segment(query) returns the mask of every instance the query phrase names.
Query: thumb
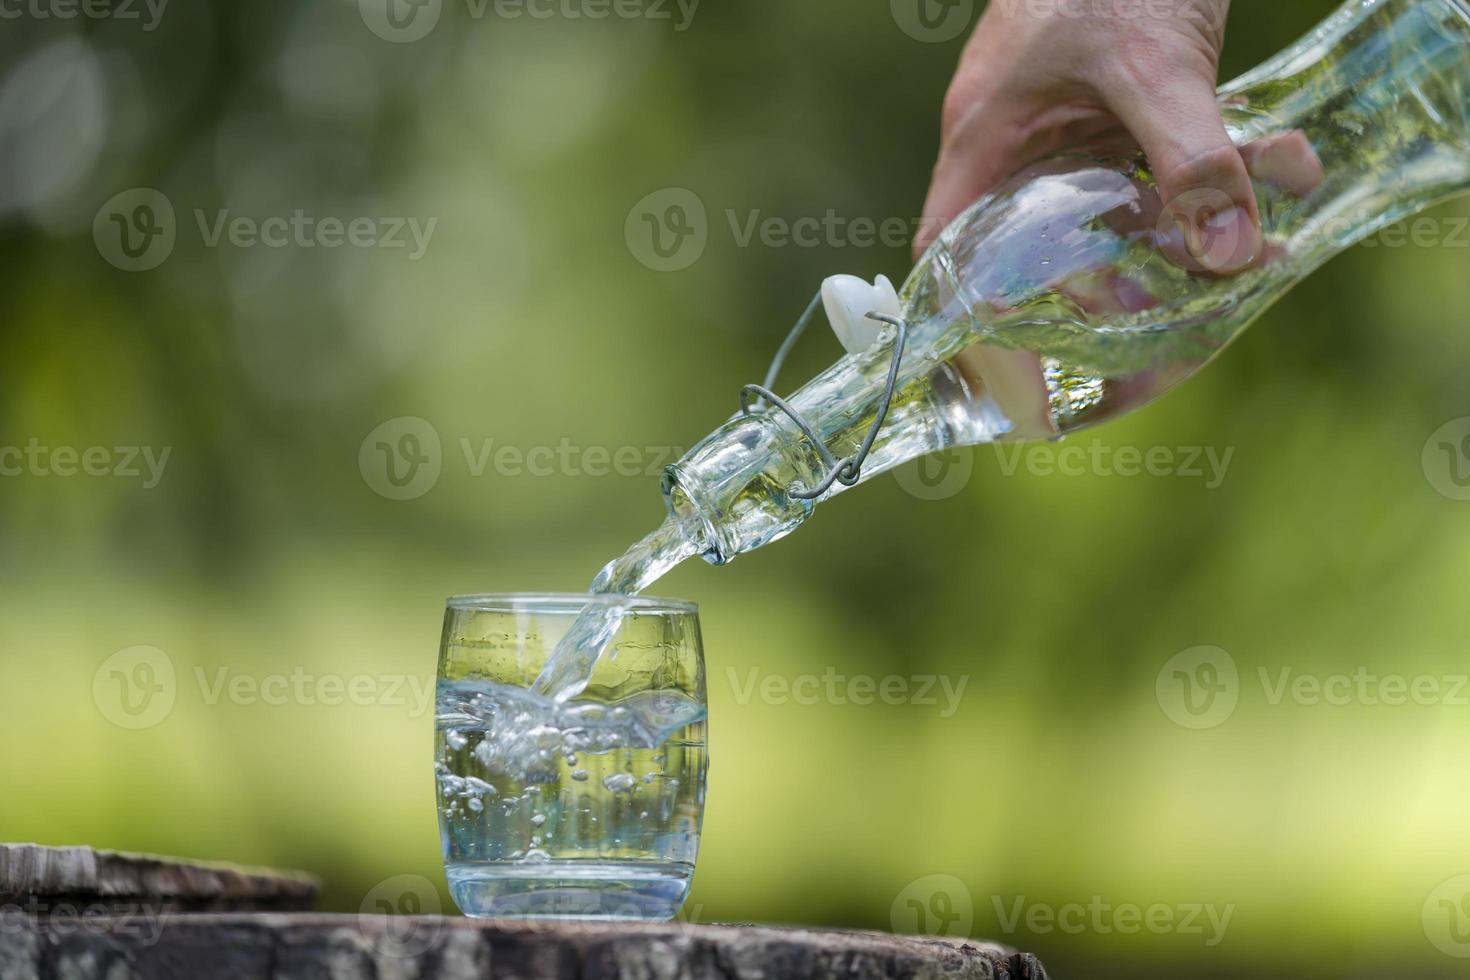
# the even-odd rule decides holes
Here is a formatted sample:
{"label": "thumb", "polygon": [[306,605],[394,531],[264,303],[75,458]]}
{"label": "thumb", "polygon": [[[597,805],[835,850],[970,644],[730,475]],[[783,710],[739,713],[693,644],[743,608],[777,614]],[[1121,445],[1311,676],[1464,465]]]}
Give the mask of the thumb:
{"label": "thumb", "polygon": [[1211,77],[1185,68],[1141,81],[1135,76],[1112,92],[1103,92],[1110,108],[1140,144],[1157,179],[1164,210],[1182,235],[1190,256],[1206,271],[1230,276],[1251,266],[1263,250],[1258,206],[1244,160],[1224,129]]}

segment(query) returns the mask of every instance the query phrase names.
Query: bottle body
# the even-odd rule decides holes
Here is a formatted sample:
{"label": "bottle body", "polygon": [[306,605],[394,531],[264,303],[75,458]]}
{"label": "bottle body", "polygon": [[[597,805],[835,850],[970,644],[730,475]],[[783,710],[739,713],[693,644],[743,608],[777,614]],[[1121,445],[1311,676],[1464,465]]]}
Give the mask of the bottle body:
{"label": "bottle body", "polygon": [[[1262,216],[1265,251],[1256,265],[1236,277],[1220,278],[1193,264],[1144,160],[1128,144],[1103,145],[1046,159],[1009,179],[953,222],[918,263],[900,293],[909,335],[891,406],[861,472],[864,480],[928,451],[992,441],[1056,439],[1145,405],[1198,370],[1294,283],[1338,252],[1376,230],[1470,186],[1470,9],[1463,0],[1353,0],[1300,42],[1220,91],[1223,115],[1252,175]],[[793,497],[789,490],[818,485],[826,467],[792,419],[777,411],[735,417],[668,470],[663,489],[674,514],[703,523],[707,559],[718,564],[789,533],[842,484],[814,502]],[[846,356],[787,399],[839,459],[854,452],[877,416],[893,348],[882,338],[871,350]]]}

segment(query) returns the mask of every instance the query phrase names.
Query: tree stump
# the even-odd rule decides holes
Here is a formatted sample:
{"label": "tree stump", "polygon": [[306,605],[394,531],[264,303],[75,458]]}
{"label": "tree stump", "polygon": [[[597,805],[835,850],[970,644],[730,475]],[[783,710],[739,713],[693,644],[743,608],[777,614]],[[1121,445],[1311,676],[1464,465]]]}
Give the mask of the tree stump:
{"label": "tree stump", "polygon": [[375,915],[185,914],[166,919],[155,932],[145,924],[101,919],[89,922],[29,919],[0,929],[0,978],[20,980],[397,980],[766,980],[1045,980],[1044,970],[1032,956],[981,943],[870,933],[749,926],[485,922],[449,917],[388,917]]}
{"label": "tree stump", "polygon": [[1033,957],[984,943],[861,932],[749,926],[583,922],[476,921],[455,917],[294,914],[309,907],[318,888],[315,879],[298,873],[247,869],[80,848],[0,845],[0,980],[557,980],[941,980],[1044,980],[1045,972]]}
{"label": "tree stump", "polygon": [[31,916],[101,914],[127,915],[145,906],[174,913],[212,911],[304,911],[312,908],[319,886],[315,878],[303,873],[241,868],[230,865],[187,862],[176,859],[75,847],[53,848],[30,844],[0,844],[0,906],[13,913],[17,906]]}

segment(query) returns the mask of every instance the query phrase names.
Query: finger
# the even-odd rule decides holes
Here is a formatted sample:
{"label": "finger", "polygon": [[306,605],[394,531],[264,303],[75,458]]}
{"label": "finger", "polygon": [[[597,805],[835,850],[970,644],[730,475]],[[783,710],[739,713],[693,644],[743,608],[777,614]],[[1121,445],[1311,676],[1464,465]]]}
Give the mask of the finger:
{"label": "finger", "polygon": [[1240,272],[1255,262],[1262,249],[1258,206],[1244,160],[1224,129],[1211,77],[1204,72],[1183,66],[1159,72],[1128,71],[1104,88],[1103,94],[1110,107],[1144,150],[1157,181],[1165,210],[1181,231],[1190,255],[1207,271],[1226,275]]}

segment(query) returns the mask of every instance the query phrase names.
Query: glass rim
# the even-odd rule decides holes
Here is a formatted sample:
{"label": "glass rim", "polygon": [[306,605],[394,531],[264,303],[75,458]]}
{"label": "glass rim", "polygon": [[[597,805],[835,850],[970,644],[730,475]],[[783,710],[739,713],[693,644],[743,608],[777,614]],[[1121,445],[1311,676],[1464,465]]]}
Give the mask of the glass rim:
{"label": "glass rim", "polygon": [[624,604],[633,611],[657,614],[698,614],[698,604],[688,600],[640,595],[601,593],[518,592],[457,595],[446,600],[447,609],[492,612],[512,612],[523,610],[575,614],[590,606],[615,603]]}

